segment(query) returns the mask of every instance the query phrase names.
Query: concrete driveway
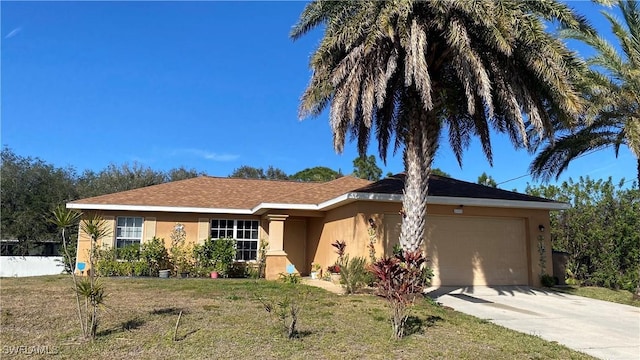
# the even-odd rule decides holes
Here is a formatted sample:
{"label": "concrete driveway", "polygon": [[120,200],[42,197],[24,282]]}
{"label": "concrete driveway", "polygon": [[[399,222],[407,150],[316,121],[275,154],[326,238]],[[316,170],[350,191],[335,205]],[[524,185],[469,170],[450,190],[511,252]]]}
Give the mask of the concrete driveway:
{"label": "concrete driveway", "polygon": [[640,308],[538,289],[526,287],[442,287],[428,289],[426,293],[443,305],[511,329],[540,337],[546,340],[555,341],[572,349],[603,359],[640,359]]}

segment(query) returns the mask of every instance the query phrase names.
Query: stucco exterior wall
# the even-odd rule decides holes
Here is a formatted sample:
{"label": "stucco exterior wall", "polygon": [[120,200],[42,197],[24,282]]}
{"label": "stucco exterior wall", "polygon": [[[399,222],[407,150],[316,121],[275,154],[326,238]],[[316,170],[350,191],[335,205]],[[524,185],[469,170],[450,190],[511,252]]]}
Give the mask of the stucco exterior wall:
{"label": "stucco exterior wall", "polygon": [[[155,236],[164,240],[165,247],[169,250],[171,247],[171,240],[170,235],[177,223],[183,224],[186,235],[185,243],[196,243],[201,244],[210,235],[210,219],[260,220],[260,216],[234,215],[219,215],[191,213],[143,212],[135,212],[101,211],[97,213],[106,220],[110,235],[99,240],[97,245],[100,247],[111,247],[115,245],[116,227],[116,220],[118,216],[137,217],[143,217],[143,233],[142,244],[151,239]],[[78,253],[77,262],[86,262],[88,271],[89,267],[88,261],[89,257],[90,241],[89,236],[79,229],[77,255]],[[93,217],[96,212],[90,211],[85,211],[83,215],[82,219],[87,219]],[[262,226],[264,222],[261,221],[259,240],[266,238],[266,234]]]}
{"label": "stucco exterior wall", "polygon": [[[401,207],[400,203],[366,202],[357,202],[343,207],[328,211],[324,219],[315,219],[310,222],[308,235],[309,239],[309,245],[307,251],[307,257],[309,261],[321,264],[324,269],[336,262],[337,256],[334,248],[330,245],[336,240],[343,240],[347,242],[346,253],[352,257],[356,256],[369,257],[368,247],[369,239],[369,218],[373,220],[376,226],[376,237],[375,248],[377,257],[390,255],[399,234],[399,227],[397,223],[385,221],[385,216],[397,218]],[[430,216],[435,216],[501,218],[521,219],[524,225],[524,244],[526,251],[529,285],[540,286],[539,277],[541,273],[541,265],[544,264],[546,273],[552,274],[551,247],[549,232],[549,210],[476,207],[467,206],[429,205],[427,224]],[[539,247],[540,243],[545,248],[543,256],[544,261],[540,261]],[[545,226],[546,231],[540,232],[539,225]],[[456,209],[462,210],[462,214],[455,214]],[[393,229],[385,228],[393,225]]]}
{"label": "stucco exterior wall", "polygon": [[328,211],[323,219],[313,219],[310,233],[308,235],[311,243],[312,253],[308,257],[309,262],[320,263],[325,271],[327,266],[334,264],[337,260],[337,255],[334,247],[330,245],[337,240],[345,241],[347,244],[346,253],[352,256],[362,256],[363,249],[354,245],[354,240],[358,235],[357,221],[358,205],[354,203],[332,210]]}
{"label": "stucco exterior wall", "polygon": [[293,218],[289,218],[285,221],[284,232],[284,251],[287,255],[287,260],[289,264],[294,264],[296,272],[305,275],[309,273],[310,269],[310,262],[307,262],[306,248],[307,244],[307,220],[304,218],[295,217]]}
{"label": "stucco exterior wall", "polygon": [[[373,220],[375,227],[375,257],[389,256],[399,235],[399,219],[400,203],[386,202],[354,202],[323,213],[317,212],[293,213],[284,220],[283,241],[282,257],[269,262],[274,265],[268,271],[276,275],[285,271],[286,264],[293,264],[299,273],[306,276],[310,271],[311,263],[319,263],[324,270],[337,261],[336,249],[330,245],[338,239],[347,242],[346,252],[350,257],[359,256],[369,259],[369,219]],[[542,263],[547,274],[552,274],[552,262],[549,232],[549,212],[545,210],[434,205],[428,205],[428,224],[430,216],[442,216],[472,218],[480,218],[521,219],[525,227],[524,232],[528,274],[528,284],[539,286],[539,277]],[[115,221],[118,216],[143,216],[143,243],[154,236],[165,239],[165,246],[169,249],[171,245],[170,234],[177,222],[184,225],[187,237],[186,241],[192,243],[200,243],[209,236],[211,219],[243,219],[260,220],[260,240],[269,239],[269,224],[268,215],[257,216],[237,215],[218,215],[190,213],[144,212],[127,212],[103,211],[99,213],[108,221],[111,235],[101,240],[99,245],[113,246],[115,239]],[[90,242],[88,236],[80,231],[78,246],[78,261],[87,262]],[[544,261],[540,261],[539,245],[544,248]],[[86,211],[84,218],[93,216],[92,211]],[[539,225],[545,226],[546,232],[539,231]],[[455,212],[462,210],[461,215]],[[285,215],[286,211],[279,211]]]}

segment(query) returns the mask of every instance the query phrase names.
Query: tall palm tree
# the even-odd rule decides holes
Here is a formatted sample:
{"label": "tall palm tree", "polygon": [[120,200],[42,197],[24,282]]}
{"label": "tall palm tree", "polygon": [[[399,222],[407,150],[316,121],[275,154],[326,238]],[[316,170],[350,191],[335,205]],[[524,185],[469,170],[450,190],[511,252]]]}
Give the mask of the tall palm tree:
{"label": "tall palm tree", "polygon": [[605,39],[592,33],[585,33],[574,30],[565,30],[564,36],[582,41],[596,50],[596,55],[587,61],[592,67],[585,79],[584,92],[589,105],[585,114],[584,123],[576,129],[567,129],[558,140],[547,145],[534,160],[531,166],[533,175],[546,181],[553,176],[557,178],[568,166],[570,162],[583,154],[610,146],[614,146],[616,157],[621,145],[626,145],[637,158],[637,178],[640,187],[640,9],[637,1],[626,0],[616,3],[625,21],[625,25],[607,12],[602,13],[611,24],[613,33],[618,41],[622,54]]}
{"label": "tall palm tree", "polygon": [[567,28],[592,31],[585,21],[565,5],[555,0],[537,1],[502,0],[453,1],[428,1],[396,0],[392,1],[319,1],[308,4],[290,34],[295,40],[318,26],[324,28],[324,37],[309,61],[314,74],[301,100],[300,113],[301,118],[318,115],[330,104],[330,119],[336,151],[342,152],[347,134],[357,140],[359,152],[365,155],[371,133],[375,133],[381,158],[385,161],[390,142],[395,151],[402,147],[406,174],[400,242],[405,250],[418,250],[423,242],[428,177],[442,130],[448,131],[449,142],[459,162],[473,135],[479,137],[488,160],[492,162],[490,128],[509,134],[516,146],[527,146],[526,121],[530,122],[541,136],[551,135],[553,122],[571,122],[582,109],[582,100],[574,86],[585,66],[563,43],[545,31],[545,21],[556,22]]}

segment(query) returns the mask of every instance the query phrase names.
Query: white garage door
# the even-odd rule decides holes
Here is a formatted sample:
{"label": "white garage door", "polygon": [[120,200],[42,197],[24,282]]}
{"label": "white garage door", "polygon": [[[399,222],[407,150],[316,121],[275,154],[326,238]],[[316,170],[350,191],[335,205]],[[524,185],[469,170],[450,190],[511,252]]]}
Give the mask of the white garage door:
{"label": "white garage door", "polygon": [[[451,216],[428,216],[427,224],[426,245],[427,255],[434,272],[433,286],[499,285],[528,285],[528,265],[526,248],[525,219],[511,218],[494,218]],[[399,234],[397,223],[400,219],[394,216],[385,217],[385,225],[389,225],[387,235],[396,239]]]}

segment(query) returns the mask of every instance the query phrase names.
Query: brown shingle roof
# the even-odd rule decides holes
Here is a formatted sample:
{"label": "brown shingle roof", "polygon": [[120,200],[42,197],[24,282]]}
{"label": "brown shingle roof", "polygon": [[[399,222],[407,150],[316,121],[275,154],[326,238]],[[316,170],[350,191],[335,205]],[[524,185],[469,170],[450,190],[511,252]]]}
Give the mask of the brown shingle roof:
{"label": "brown shingle roof", "polygon": [[369,181],[346,176],[335,180],[323,183],[227,178],[203,176],[195,178],[152,186],[121,192],[73,201],[69,204],[131,205],[146,206],[180,207],[234,209],[251,209],[262,203],[315,204],[331,199],[357,188],[370,184]]}

